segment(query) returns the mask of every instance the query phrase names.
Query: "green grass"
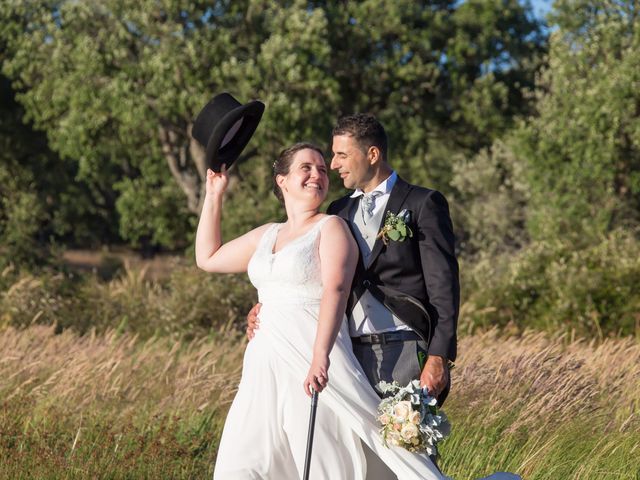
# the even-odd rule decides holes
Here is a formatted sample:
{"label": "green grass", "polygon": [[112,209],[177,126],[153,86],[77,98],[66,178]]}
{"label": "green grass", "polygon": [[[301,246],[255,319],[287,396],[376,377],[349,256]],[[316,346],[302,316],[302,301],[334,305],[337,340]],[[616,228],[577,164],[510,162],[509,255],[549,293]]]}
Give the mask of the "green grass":
{"label": "green grass", "polygon": [[[191,341],[173,341],[166,338],[141,339],[113,332],[81,336],[68,331],[56,336],[52,327],[34,326],[21,330],[7,328],[0,335],[0,479],[209,479],[212,475],[219,435],[239,377],[244,343],[237,335],[216,335]],[[490,333],[464,338],[460,344],[461,357],[453,373],[454,387],[445,407],[454,431],[441,448],[443,471],[457,480],[475,479],[500,470],[519,473],[527,480],[640,480],[640,345],[631,340],[612,340],[596,345],[550,338],[535,333],[507,340]]]}
{"label": "green grass", "polygon": [[89,411],[77,417],[68,417],[62,409],[52,408],[45,417],[35,418],[32,412],[4,406],[0,418],[3,435],[0,444],[0,479],[23,479],[152,478],[210,478],[220,429],[219,418],[213,411],[198,413],[185,418],[161,416],[146,417],[145,412],[141,410],[135,418],[117,420],[96,410]]}
{"label": "green grass", "polygon": [[464,338],[460,347],[464,355],[454,378],[459,389],[453,391],[445,407],[453,426],[452,436],[444,442],[441,450],[443,470],[457,480],[480,478],[496,471],[509,471],[517,473],[527,480],[639,480],[640,472],[640,344],[631,339],[609,340],[599,344],[576,341],[567,343],[564,339],[529,333],[520,338],[502,339],[491,333]]}
{"label": "green grass", "polygon": [[637,480],[640,473],[640,436],[637,431],[621,431],[602,432],[608,421],[606,416],[595,417],[583,415],[565,419],[561,422],[536,430],[524,429],[509,431],[510,422],[514,417],[508,412],[503,412],[489,423],[483,425],[476,417],[492,414],[493,407],[477,408],[466,414],[464,405],[459,401],[454,406],[448,405],[449,415],[455,427],[452,436],[443,444],[441,466],[446,473],[458,480],[476,479],[496,471],[509,471],[518,473],[528,480],[591,479],[608,480]]}

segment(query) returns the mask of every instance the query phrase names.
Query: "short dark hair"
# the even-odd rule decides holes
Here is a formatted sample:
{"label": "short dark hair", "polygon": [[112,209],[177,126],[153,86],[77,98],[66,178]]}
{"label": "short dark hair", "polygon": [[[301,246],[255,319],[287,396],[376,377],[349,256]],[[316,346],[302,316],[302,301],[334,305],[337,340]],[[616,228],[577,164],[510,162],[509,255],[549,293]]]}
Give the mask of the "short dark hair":
{"label": "short dark hair", "polygon": [[383,126],[372,114],[358,113],[340,118],[333,129],[332,136],[343,135],[348,135],[353,136],[361,149],[365,152],[372,146],[376,147],[381,151],[383,161],[387,161],[387,151],[388,145],[387,136]]}
{"label": "short dark hair", "polygon": [[284,203],[284,198],[281,189],[277,183],[276,179],[279,174],[285,176],[289,173],[295,154],[300,151],[306,149],[310,149],[316,151],[324,158],[324,154],[320,147],[310,143],[299,142],[281,151],[277,159],[273,165],[273,174],[272,178],[273,186],[273,193],[283,205]]}

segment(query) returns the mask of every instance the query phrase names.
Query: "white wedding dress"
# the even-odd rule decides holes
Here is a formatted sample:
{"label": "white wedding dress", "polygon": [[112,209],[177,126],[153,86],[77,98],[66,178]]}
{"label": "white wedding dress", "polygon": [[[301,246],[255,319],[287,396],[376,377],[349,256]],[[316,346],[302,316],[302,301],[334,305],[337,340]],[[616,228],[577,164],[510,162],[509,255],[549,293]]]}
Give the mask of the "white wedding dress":
{"label": "white wedding dress", "polygon": [[[274,224],[265,232],[248,266],[249,279],[257,289],[261,306],[260,327],[248,345],[244,356],[242,376],[236,396],[228,413],[218,451],[213,480],[277,480],[300,479],[303,475],[310,408],[310,400],[303,391],[303,383],[310,365],[322,291],[318,247],[321,228],[329,217],[324,217],[305,234],[273,253],[277,233],[282,224]],[[445,480],[427,456],[410,453],[404,449],[383,447],[379,438],[376,411],[380,400],[369,383],[352,352],[347,323],[344,321],[330,356],[329,384],[319,396],[310,473],[310,479],[365,480],[366,468],[361,442],[365,442],[401,480],[421,479],[430,480]],[[516,476],[495,474],[491,480],[520,478]]]}

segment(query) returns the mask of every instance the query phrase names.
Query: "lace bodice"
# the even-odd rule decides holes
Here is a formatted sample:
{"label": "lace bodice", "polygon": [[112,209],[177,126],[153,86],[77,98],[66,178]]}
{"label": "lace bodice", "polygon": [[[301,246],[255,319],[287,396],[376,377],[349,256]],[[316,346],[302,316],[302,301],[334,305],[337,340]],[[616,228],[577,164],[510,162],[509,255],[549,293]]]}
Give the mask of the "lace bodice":
{"label": "lace bodice", "polygon": [[259,302],[296,303],[311,301],[319,301],[322,294],[322,287],[319,252],[318,248],[321,228],[331,216],[326,216],[314,224],[308,232],[293,240],[274,254],[273,249],[278,231],[285,224],[272,224],[263,235],[248,265],[248,274],[252,283],[258,291]]}

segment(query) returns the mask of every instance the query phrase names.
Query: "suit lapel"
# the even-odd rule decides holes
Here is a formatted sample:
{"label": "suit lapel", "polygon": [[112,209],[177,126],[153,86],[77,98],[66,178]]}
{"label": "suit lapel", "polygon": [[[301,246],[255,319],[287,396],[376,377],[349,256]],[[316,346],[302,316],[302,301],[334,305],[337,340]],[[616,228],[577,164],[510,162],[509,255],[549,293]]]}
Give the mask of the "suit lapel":
{"label": "suit lapel", "polygon": [[352,198],[349,196],[343,204],[342,208],[334,213],[344,219],[349,225],[350,221],[350,213],[354,204],[359,201],[359,197]]}
{"label": "suit lapel", "polygon": [[[412,187],[406,182],[398,177],[389,197],[381,222],[380,229],[383,226],[387,213],[390,212],[397,214],[410,191]],[[369,263],[369,268],[373,265],[377,257],[380,253],[384,245],[382,239],[377,238],[373,247]]]}

